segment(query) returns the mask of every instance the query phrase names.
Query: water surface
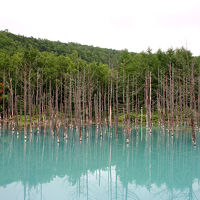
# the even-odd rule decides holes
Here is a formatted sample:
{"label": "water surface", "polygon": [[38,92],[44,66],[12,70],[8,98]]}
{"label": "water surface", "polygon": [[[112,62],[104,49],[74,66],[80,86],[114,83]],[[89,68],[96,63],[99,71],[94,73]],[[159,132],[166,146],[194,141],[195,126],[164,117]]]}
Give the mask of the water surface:
{"label": "water surface", "polygon": [[134,128],[131,133],[129,146],[125,142],[125,136],[122,128],[119,128],[119,134],[117,139],[114,133],[111,138],[109,132],[104,132],[102,139],[94,127],[90,129],[89,138],[87,139],[84,132],[82,143],[79,139],[79,134],[74,128],[68,131],[69,136],[68,140],[63,140],[63,130],[59,131],[60,141],[58,145],[56,138],[52,136],[48,130],[41,129],[39,134],[35,133],[31,135],[27,133],[27,141],[24,143],[23,130],[18,137],[9,130],[1,130],[0,141],[0,199],[5,200],[53,200],[57,199],[61,200],[82,199],[101,200],[120,199],[152,199],[157,200],[172,199],[200,199],[200,142],[199,133],[197,133],[197,143],[196,148],[193,144],[190,130],[179,131],[172,137],[164,130],[154,127],[151,137],[144,128],[139,130],[138,137]]}

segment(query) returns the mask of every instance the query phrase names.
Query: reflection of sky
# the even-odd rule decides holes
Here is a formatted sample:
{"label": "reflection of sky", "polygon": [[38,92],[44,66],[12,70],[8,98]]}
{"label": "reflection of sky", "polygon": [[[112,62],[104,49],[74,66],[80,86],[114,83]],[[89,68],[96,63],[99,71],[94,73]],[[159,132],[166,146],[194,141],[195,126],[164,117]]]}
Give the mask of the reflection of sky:
{"label": "reflection of sky", "polygon": [[23,186],[21,182],[15,182],[10,184],[5,187],[0,187],[0,191],[1,197],[4,197],[4,199],[14,199],[19,200],[23,199],[46,200],[60,199],[58,200],[75,199],[93,199],[97,200],[116,199],[144,199],[146,200],[151,199],[155,200],[176,199],[187,199],[187,197],[191,196],[191,199],[200,199],[200,186],[197,179],[193,180],[191,191],[186,188],[184,191],[176,190],[174,189],[170,191],[164,183],[159,187],[153,183],[148,190],[145,186],[136,185],[134,182],[127,185],[127,188],[124,188],[120,181],[121,180],[116,179],[115,167],[111,167],[111,175],[109,167],[107,171],[100,170],[100,175],[98,170],[93,173],[88,173],[88,175],[80,177],[80,180],[74,185],[68,182],[68,177],[66,176],[62,178],[56,177],[48,183],[43,184],[39,184],[35,187],[30,188],[26,188],[26,186]]}
{"label": "reflection of sky", "polygon": [[[199,158],[200,148],[199,144],[200,139],[197,133],[197,145],[195,149],[192,143],[191,133],[187,132],[175,135],[173,138],[167,134],[159,133],[157,128],[150,137],[143,129],[143,136],[140,131],[138,138],[134,131],[130,134],[130,143],[127,147],[125,143],[125,135],[121,134],[121,129],[117,141],[114,134],[112,138],[106,133],[101,140],[93,128],[88,141],[83,136],[83,141],[80,143],[78,134],[74,131],[69,134],[69,139],[66,143],[61,136],[60,144],[57,145],[56,139],[46,133],[46,137],[34,135],[29,139],[29,134],[25,145],[22,132],[18,139],[15,135],[5,133],[0,136],[0,197],[4,197],[4,199],[49,199],[111,199],[189,199],[187,198],[196,199],[200,198],[200,185],[198,181],[200,180],[200,156]],[[61,130],[60,135],[64,133]]]}

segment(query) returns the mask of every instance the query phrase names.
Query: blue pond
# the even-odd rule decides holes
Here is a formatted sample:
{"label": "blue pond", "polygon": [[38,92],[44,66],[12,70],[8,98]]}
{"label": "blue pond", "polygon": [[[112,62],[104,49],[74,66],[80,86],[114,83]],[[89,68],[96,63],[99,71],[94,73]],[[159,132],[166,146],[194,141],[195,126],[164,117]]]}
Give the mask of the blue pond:
{"label": "blue pond", "polygon": [[197,133],[197,145],[193,146],[191,133],[190,129],[175,132],[174,137],[170,136],[167,131],[154,126],[151,136],[147,133],[145,128],[139,129],[138,136],[134,128],[131,132],[129,145],[126,144],[126,136],[121,127],[117,138],[114,130],[111,138],[109,130],[105,130],[102,138],[94,126],[89,129],[89,139],[83,131],[83,139],[80,143],[79,134],[75,129],[68,129],[68,140],[63,139],[63,129],[59,131],[60,141],[58,145],[56,137],[51,135],[49,130],[40,129],[40,134],[35,133],[31,135],[27,133],[27,141],[24,143],[23,130],[18,137],[10,131],[1,129],[0,142],[0,200],[57,200],[88,199],[94,200],[137,199],[146,199],[161,200],[169,199],[173,200],[194,199],[200,199],[200,142],[199,133]]}

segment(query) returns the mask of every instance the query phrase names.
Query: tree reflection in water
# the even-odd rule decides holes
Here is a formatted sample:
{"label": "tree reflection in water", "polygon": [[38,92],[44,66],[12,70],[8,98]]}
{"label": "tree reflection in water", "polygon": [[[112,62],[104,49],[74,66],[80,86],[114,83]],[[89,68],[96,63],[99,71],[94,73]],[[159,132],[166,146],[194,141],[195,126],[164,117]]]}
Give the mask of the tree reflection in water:
{"label": "tree reflection in water", "polygon": [[46,130],[45,135],[43,129],[40,130],[40,134],[35,133],[31,135],[27,132],[27,140],[25,144],[22,132],[18,137],[10,131],[2,130],[0,138],[0,196],[10,197],[17,200],[15,194],[26,199],[120,199],[196,199],[200,198],[200,159],[199,138],[197,133],[196,142],[196,147],[193,146],[192,141],[191,132],[175,132],[173,137],[162,129],[154,128],[150,136],[144,129],[139,131],[138,137],[134,128],[131,133],[129,145],[126,144],[122,129],[119,128],[117,139],[114,135],[116,130],[114,130],[111,138],[109,133],[104,133],[103,137],[100,137],[100,133],[97,133],[95,127],[89,129],[89,137],[87,140],[85,131],[83,131],[83,139],[80,143],[79,135],[75,129],[68,130],[68,140],[63,140],[64,130],[59,130],[60,142],[58,145],[56,137],[50,134],[50,130]]}

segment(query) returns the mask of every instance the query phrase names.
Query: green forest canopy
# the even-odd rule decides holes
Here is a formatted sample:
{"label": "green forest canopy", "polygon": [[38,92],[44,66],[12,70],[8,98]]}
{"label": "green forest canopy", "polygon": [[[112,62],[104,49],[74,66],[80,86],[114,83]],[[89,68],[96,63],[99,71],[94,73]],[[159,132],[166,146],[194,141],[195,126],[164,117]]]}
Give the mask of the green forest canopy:
{"label": "green forest canopy", "polygon": [[[158,83],[158,74],[162,74],[166,77],[169,77],[170,66],[173,66],[175,73],[175,80],[178,80],[183,83],[183,77],[187,75],[188,81],[193,68],[194,70],[195,84],[199,75],[200,63],[200,57],[194,57],[190,51],[183,48],[177,49],[169,49],[165,52],[159,49],[156,53],[152,53],[151,49],[149,49],[145,52],[137,53],[129,52],[126,50],[121,51],[71,43],[67,43],[55,42],[44,39],[36,39],[32,37],[27,37],[16,35],[6,31],[0,31],[0,82],[3,83],[3,74],[5,71],[6,77],[6,89],[9,96],[9,88],[13,87],[16,84],[18,95],[23,95],[23,72],[26,71],[32,75],[30,77],[33,88],[36,87],[37,73],[40,73],[39,81],[43,89],[49,84],[50,80],[52,84],[52,89],[55,89],[56,82],[61,83],[60,79],[64,80],[67,77],[67,84],[69,84],[69,74],[72,73],[72,75],[77,77],[77,73],[84,74],[84,78],[93,88],[92,93],[94,95],[100,85],[104,89],[109,87],[111,76],[114,83],[116,79],[118,73],[119,81],[119,103],[122,103],[122,87],[128,80],[132,83],[137,86],[138,90],[134,91],[133,98],[137,95],[140,105],[144,105],[144,97],[145,77],[148,72],[152,72],[152,100],[154,109],[156,106]],[[180,83],[176,82],[175,87]],[[126,79],[123,81],[123,76]]]}

